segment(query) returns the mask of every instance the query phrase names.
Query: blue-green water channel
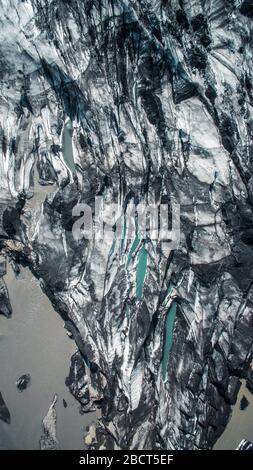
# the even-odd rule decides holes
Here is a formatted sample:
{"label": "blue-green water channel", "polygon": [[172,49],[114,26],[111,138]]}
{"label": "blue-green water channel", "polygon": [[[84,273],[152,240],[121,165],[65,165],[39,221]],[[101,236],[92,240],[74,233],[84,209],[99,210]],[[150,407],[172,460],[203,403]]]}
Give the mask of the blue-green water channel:
{"label": "blue-green water channel", "polygon": [[174,322],[176,317],[177,307],[177,303],[174,301],[171,306],[169,310],[168,310],[166,322],[166,335],[163,354],[162,365],[162,374],[163,380],[165,380],[167,375],[167,371],[170,352],[172,347],[173,341]]}
{"label": "blue-green water channel", "polygon": [[[143,292],[144,283],[146,274],[147,266],[148,251],[145,247],[145,241],[144,243],[139,251],[138,256],[138,261],[136,271],[136,299],[141,300]],[[132,260],[133,255],[137,248],[140,242],[140,240],[138,232],[138,225],[136,222],[136,235],[132,245],[128,256],[127,263],[126,267],[128,268]]]}

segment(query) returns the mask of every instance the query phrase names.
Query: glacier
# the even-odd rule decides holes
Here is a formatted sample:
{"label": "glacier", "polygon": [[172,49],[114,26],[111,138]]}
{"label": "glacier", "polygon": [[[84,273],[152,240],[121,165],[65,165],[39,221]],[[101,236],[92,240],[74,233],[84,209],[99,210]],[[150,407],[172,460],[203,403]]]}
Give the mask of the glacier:
{"label": "glacier", "polygon": [[[30,268],[80,350],[72,359],[67,385],[86,411],[97,409],[102,413],[85,438],[87,449],[211,449],[225,428],[243,379],[253,388],[252,356],[253,352],[253,174],[252,0],[92,0],[0,0],[0,35],[0,176],[0,313],[11,317],[11,307],[4,279],[6,258]],[[116,204],[123,216],[131,203],[180,205],[181,215],[180,246],[172,251],[168,242],[139,237],[117,241],[74,239],[72,228],[77,219],[72,208],[81,203],[94,207],[95,196],[102,196],[106,204]],[[44,432],[56,447],[54,404],[56,397],[44,422]],[[41,198],[36,200],[38,186],[44,189]]]}

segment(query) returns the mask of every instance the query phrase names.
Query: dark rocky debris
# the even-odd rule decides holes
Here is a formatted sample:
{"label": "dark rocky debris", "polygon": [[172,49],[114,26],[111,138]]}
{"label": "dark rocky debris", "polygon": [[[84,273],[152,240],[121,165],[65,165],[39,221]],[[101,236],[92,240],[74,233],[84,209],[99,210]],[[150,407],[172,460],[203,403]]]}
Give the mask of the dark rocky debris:
{"label": "dark rocky debris", "polygon": [[240,408],[243,412],[249,405],[249,402],[247,398],[244,396],[243,396],[240,403]]}
{"label": "dark rocky debris", "polygon": [[11,418],[10,413],[4,400],[1,391],[0,393],[0,419],[9,424],[11,423]]}
{"label": "dark rocky debris", "polygon": [[5,282],[3,278],[0,278],[0,313],[8,318],[11,316],[12,312],[12,310],[10,302],[7,288]]}
{"label": "dark rocky debris", "polygon": [[85,366],[84,361],[79,352],[76,352],[71,359],[71,363],[69,375],[66,379],[65,383],[74,397],[78,400],[81,405],[86,405],[90,402],[88,383],[88,379],[86,375],[86,370]]}
{"label": "dark rocky debris", "polygon": [[239,445],[236,450],[253,450],[253,443],[244,439],[244,441],[243,439]]}
{"label": "dark rocky debris", "polygon": [[28,385],[29,387],[31,383],[31,378],[30,374],[24,374],[16,381],[16,385],[19,391],[22,392],[27,389]]}

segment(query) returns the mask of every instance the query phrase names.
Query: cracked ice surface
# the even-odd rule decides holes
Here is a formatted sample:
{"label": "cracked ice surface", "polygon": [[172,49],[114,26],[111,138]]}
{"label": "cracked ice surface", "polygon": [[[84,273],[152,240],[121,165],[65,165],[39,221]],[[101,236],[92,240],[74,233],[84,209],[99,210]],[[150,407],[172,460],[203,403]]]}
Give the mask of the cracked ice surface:
{"label": "cracked ice surface", "polygon": [[[139,448],[204,449],[211,448],[226,425],[240,385],[240,377],[251,383],[252,339],[253,186],[252,147],[252,24],[242,1],[190,1],[102,0],[98,1],[28,0],[24,2],[1,1],[0,89],[1,185],[0,192],[1,250],[16,260],[29,265],[75,339],[85,365],[85,394],[93,406],[102,406],[102,419],[86,440],[97,448]],[[165,243],[148,239],[145,245],[148,255],[141,295],[136,295],[136,275],[142,240],[131,253],[132,242],[116,243],[74,240],[72,233],[72,209],[79,201],[93,206],[95,195],[101,195],[117,205],[122,214],[133,201],[161,204],[162,200],[179,202],[181,209],[181,245],[176,251],[170,251]],[[71,136],[75,171],[71,171],[64,156],[62,141],[65,124],[71,121]],[[33,198],[36,181],[49,189],[38,210],[28,216],[29,198]],[[168,312],[175,300],[176,312],[172,330],[166,328]],[[165,378],[162,373],[165,345],[172,339]],[[3,303],[8,306],[8,294],[3,286]]]}

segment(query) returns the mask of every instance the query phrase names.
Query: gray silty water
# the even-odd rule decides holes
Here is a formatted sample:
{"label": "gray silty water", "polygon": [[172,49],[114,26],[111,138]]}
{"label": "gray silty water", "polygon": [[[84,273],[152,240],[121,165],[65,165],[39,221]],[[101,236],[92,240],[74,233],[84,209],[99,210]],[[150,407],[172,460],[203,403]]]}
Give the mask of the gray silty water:
{"label": "gray silty water", "polygon": [[[253,396],[246,387],[246,383],[245,380],[242,380],[242,385],[239,393],[237,399],[237,401],[232,411],[230,420],[227,425],[225,430],[216,443],[213,450],[233,450],[238,446],[242,439],[246,439],[253,442]],[[241,400],[244,395],[249,403],[248,407],[244,410],[241,410],[240,407]]]}
{"label": "gray silty water", "polygon": [[[59,394],[56,407],[57,415],[57,435],[61,449],[83,449],[83,435],[82,428],[94,421],[94,412],[83,416],[79,412],[78,404],[69,392],[65,384],[65,379],[68,374],[71,356],[76,350],[75,343],[67,335],[63,327],[63,322],[53,308],[50,302],[41,289],[39,283],[32,275],[28,269],[21,268],[21,275],[17,279],[9,265],[5,278],[8,288],[13,311],[11,319],[0,316],[0,388],[11,414],[11,425],[0,421],[0,449],[38,449],[42,431],[41,422],[47,412],[55,393]],[[31,376],[31,386],[21,393],[17,390],[15,382],[21,375],[29,372]],[[67,401],[68,407],[64,409],[62,399]]]}

